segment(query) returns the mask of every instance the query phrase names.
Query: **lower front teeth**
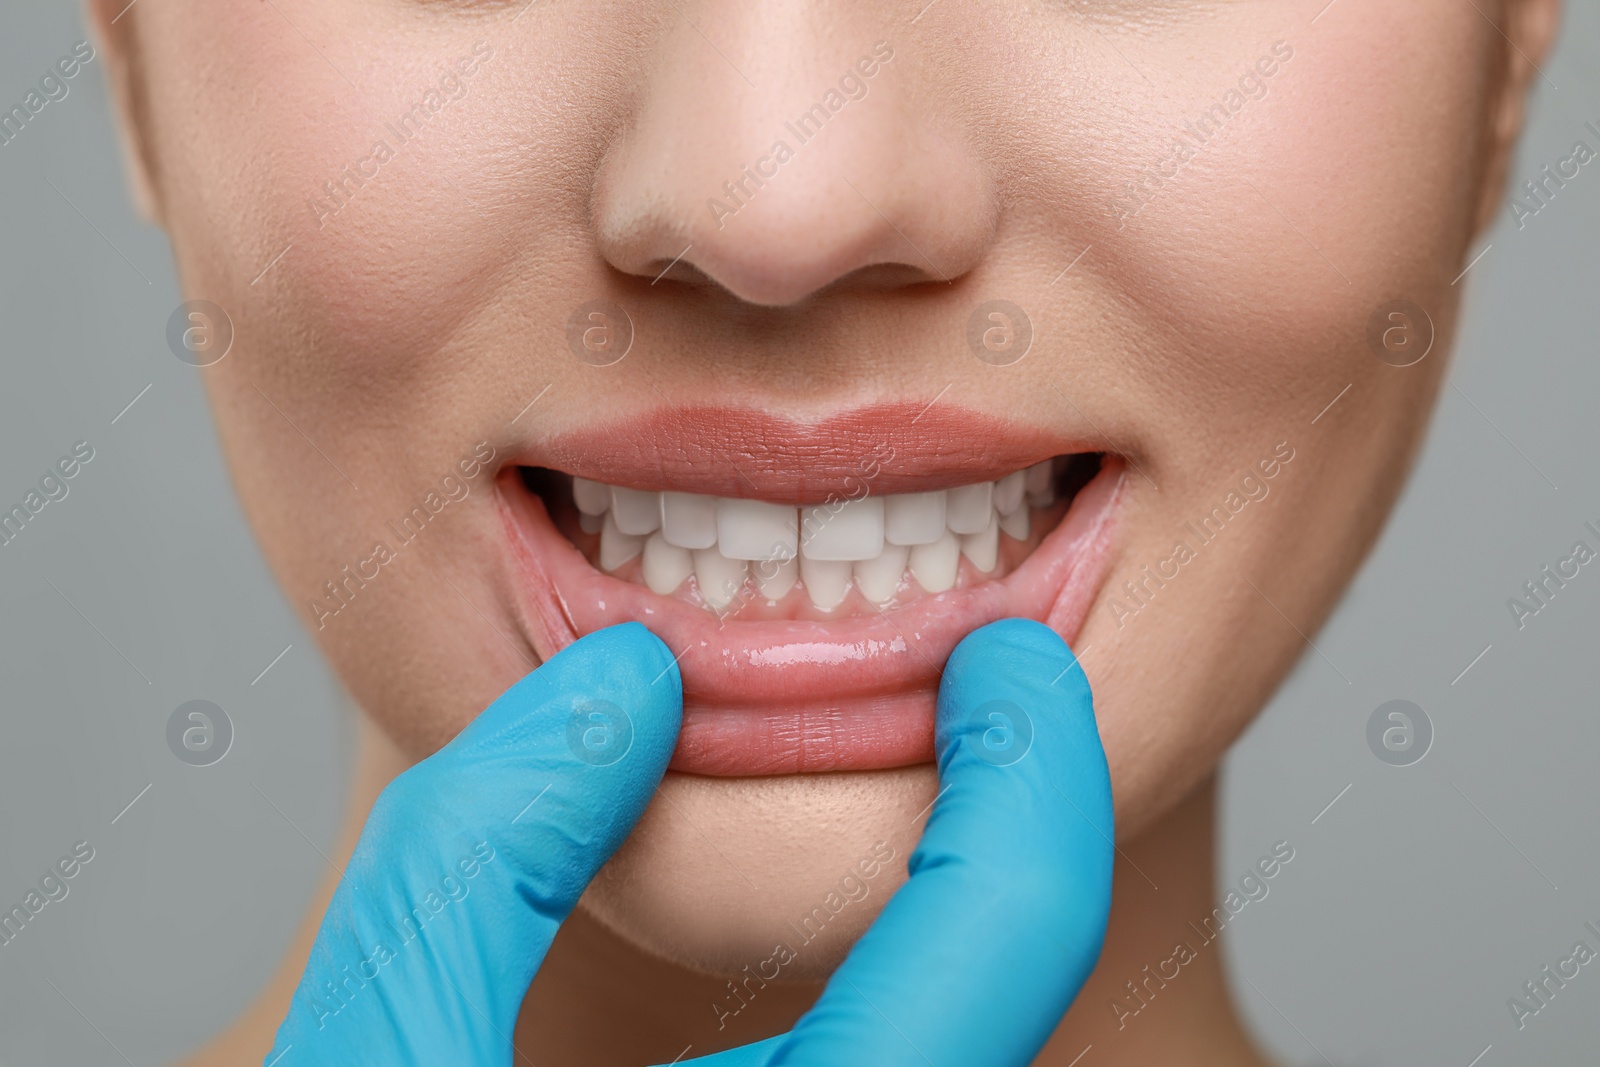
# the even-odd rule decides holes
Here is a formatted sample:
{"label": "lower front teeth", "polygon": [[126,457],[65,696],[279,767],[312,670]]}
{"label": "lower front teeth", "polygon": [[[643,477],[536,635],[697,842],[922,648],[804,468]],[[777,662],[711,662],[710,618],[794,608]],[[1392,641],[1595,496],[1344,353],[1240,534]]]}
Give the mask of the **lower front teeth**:
{"label": "lower front teeth", "polygon": [[997,563],[999,527],[997,518],[991,515],[988,524],[983,530],[963,537],[961,547],[963,553],[979,571],[987,572],[993,569]]}
{"label": "lower front teeth", "polygon": [[652,534],[644,546],[641,566],[645,583],[652,591],[662,595],[670,594],[695,570],[691,551],[670,543],[658,532]]}
{"label": "lower front teeth", "polygon": [[993,501],[996,509],[1004,516],[1018,511],[1024,502],[1027,471],[1017,471],[996,482]]}
{"label": "lower front teeth", "polygon": [[573,496],[584,533],[599,533],[598,566],[610,573],[639,556],[643,583],[661,596],[675,592],[692,573],[703,602],[719,613],[735,601],[749,582],[766,600],[779,601],[800,581],[816,608],[831,611],[844,602],[853,584],[869,602],[880,606],[893,600],[907,576],[930,595],[954,588],[963,555],[978,572],[989,573],[997,567],[1001,532],[1019,542],[1029,538],[1031,507],[1050,506],[1055,498],[1050,460],[997,480],[945,491],[872,496],[800,509],[747,499],[636,490],[573,478]]}
{"label": "lower front teeth", "polygon": [[694,551],[694,572],[701,596],[712,609],[719,611],[728,606],[738,594],[746,579],[747,561],[729,559],[716,548]]}
{"label": "lower front teeth", "polygon": [[1007,515],[1002,515],[999,521],[1000,530],[1016,540],[1022,541],[1028,538],[1030,530],[1030,515],[1028,507],[1021,507]]}
{"label": "lower front teeth", "polygon": [[802,556],[800,563],[800,576],[814,605],[823,610],[831,610],[842,603],[849,591],[853,566],[849,561],[819,560]]}
{"label": "lower front teeth", "polygon": [[787,559],[760,561],[753,565],[754,577],[758,589],[765,598],[775,601],[783,598],[795,584],[799,577],[799,560],[791,557]]}
{"label": "lower front teeth", "polygon": [[888,545],[878,557],[855,564],[855,579],[858,587],[864,596],[874,604],[883,605],[892,599],[897,591],[907,566],[911,548],[906,546]]}
{"label": "lower front teeth", "polygon": [[624,533],[618,527],[613,515],[609,513],[605,517],[600,534],[599,563],[602,570],[613,571],[642,552],[644,538]]}
{"label": "lower front teeth", "polygon": [[930,544],[911,547],[909,558],[909,568],[914,578],[928,593],[939,593],[954,587],[960,559],[960,545],[956,536],[947,531],[939,540]]}

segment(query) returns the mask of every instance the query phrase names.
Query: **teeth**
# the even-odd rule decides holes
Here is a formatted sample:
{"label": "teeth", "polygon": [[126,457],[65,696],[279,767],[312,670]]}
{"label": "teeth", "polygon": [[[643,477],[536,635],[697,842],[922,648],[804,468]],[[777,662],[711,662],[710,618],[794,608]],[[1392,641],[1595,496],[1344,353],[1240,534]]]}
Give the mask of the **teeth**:
{"label": "teeth", "polygon": [[782,599],[795,584],[799,576],[799,560],[792,557],[784,560],[767,560],[755,562],[751,568],[758,589],[765,598],[775,601]]}
{"label": "teeth", "polygon": [[795,555],[798,545],[798,517],[796,508],[746,499],[718,499],[716,507],[718,547],[729,558],[741,560],[763,560],[789,558]]}
{"label": "teeth", "polygon": [[996,509],[1001,515],[1010,515],[1022,508],[1024,501],[1026,471],[1018,471],[1001,479],[996,483],[993,502]]}
{"label": "teeth", "polygon": [[994,569],[998,559],[998,545],[999,529],[997,517],[991,514],[988,526],[982,531],[961,538],[961,551],[972,563],[977,570],[986,573]]}
{"label": "teeth", "polygon": [[1007,515],[1002,515],[999,521],[1000,530],[1017,541],[1026,541],[1030,532],[1030,510],[1024,506]]}
{"label": "teeth", "polygon": [[1051,483],[1052,461],[1046,460],[1033,465],[1025,470],[1025,489],[1028,494],[1042,494],[1050,488]]}
{"label": "teeth", "polygon": [[599,561],[601,570],[613,571],[642,552],[644,538],[624,533],[619,530],[612,514],[607,512],[600,534]]}
{"label": "teeth", "polygon": [[678,590],[692,573],[703,602],[718,612],[752,592],[772,602],[782,599],[801,581],[813,605],[828,612],[843,604],[853,583],[867,601],[880,606],[893,600],[908,574],[927,593],[940,593],[955,587],[963,555],[977,573],[990,574],[998,565],[1001,533],[1017,542],[1028,541],[1032,524],[1031,508],[1054,504],[1053,461],[1044,461],[996,480],[940,491],[875,496],[802,508],[753,500],[613,487],[575,476],[572,484],[579,525],[585,533],[599,533],[599,569],[612,572],[640,555],[643,584],[662,596]]}
{"label": "teeth", "polygon": [[872,559],[882,554],[884,547],[885,508],[882,497],[867,497],[862,499],[805,509],[802,525],[806,532],[801,548],[803,557],[820,561],[862,561]]}
{"label": "teeth", "polygon": [[891,600],[898,589],[912,549],[906,546],[887,545],[879,555],[873,558],[859,561],[854,564],[854,575],[857,586],[865,597],[873,603],[881,606]]}
{"label": "teeth", "polygon": [[573,492],[575,504],[581,513],[596,516],[602,515],[611,507],[611,490],[607,485],[574,476],[573,483]]}
{"label": "teeth", "polygon": [[950,531],[957,534],[974,534],[984,529],[990,521],[993,506],[992,502],[994,483],[986,482],[947,491],[946,522]]}
{"label": "teeth", "polygon": [[717,541],[716,497],[676,492],[663,492],[661,496],[661,527],[666,540],[685,549],[703,549],[715,546]]}
{"label": "teeth", "polygon": [[960,546],[956,536],[947,530],[939,540],[931,544],[914,546],[910,549],[909,566],[912,575],[927,593],[939,593],[953,588],[956,579],[960,555]]}
{"label": "teeth", "polygon": [[670,543],[658,532],[650,535],[644,546],[641,566],[645,584],[655,593],[665,595],[677,589],[694,570],[694,564],[689,550]]}
{"label": "teeth", "polygon": [[800,563],[800,574],[812,603],[819,609],[831,610],[841,604],[849,590],[853,565],[848,561],[836,561],[820,560],[802,556]]}
{"label": "teeth", "polygon": [[627,535],[647,535],[655,531],[660,525],[661,507],[658,493],[614,487],[612,491],[612,510],[618,529]]}
{"label": "teeth", "polygon": [[890,495],[885,500],[885,539],[896,545],[914,545],[929,544],[938,540],[946,528],[946,492],[941,491]]}
{"label": "teeth", "polygon": [[692,555],[695,576],[701,597],[714,611],[721,611],[732,602],[745,582],[747,566],[746,561],[726,558],[716,547],[694,551]]}
{"label": "teeth", "polygon": [[1025,476],[1026,497],[1028,505],[1036,507],[1047,507],[1055,502],[1055,494],[1052,473],[1052,461],[1046,460],[1026,469]]}

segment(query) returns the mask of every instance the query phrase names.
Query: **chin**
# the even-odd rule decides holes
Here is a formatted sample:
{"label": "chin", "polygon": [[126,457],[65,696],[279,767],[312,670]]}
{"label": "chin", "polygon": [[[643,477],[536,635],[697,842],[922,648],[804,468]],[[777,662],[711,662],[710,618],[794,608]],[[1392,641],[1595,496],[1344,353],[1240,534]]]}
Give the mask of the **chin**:
{"label": "chin", "polygon": [[630,943],[679,964],[714,975],[738,974],[746,967],[770,977],[775,970],[785,980],[817,980],[831,973],[906,877],[905,865],[938,787],[934,766],[921,764],[891,770],[734,778],[668,773],[659,795],[632,836],[591,885],[579,905]]}

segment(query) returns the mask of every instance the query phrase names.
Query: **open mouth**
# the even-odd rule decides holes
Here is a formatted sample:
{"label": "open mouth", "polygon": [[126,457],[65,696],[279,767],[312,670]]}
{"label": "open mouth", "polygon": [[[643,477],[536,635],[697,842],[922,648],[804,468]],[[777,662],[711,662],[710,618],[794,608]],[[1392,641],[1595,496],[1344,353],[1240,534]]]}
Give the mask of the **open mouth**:
{"label": "open mouth", "polygon": [[542,659],[589,632],[624,621],[642,621],[677,653],[684,682],[684,722],[671,767],[680,772],[731,776],[881,769],[932,761],[935,698],[942,664],[962,636],[995,619],[1018,616],[1044,621],[1073,642],[1104,576],[1124,464],[1115,454],[1084,449],[1037,457],[1047,442],[1014,433],[1001,445],[986,420],[964,413],[942,413],[911,433],[894,413],[869,411],[806,427],[745,412],[679,411],[644,420],[644,424],[549,444],[502,474],[498,486],[517,571],[515,582],[526,635]]}

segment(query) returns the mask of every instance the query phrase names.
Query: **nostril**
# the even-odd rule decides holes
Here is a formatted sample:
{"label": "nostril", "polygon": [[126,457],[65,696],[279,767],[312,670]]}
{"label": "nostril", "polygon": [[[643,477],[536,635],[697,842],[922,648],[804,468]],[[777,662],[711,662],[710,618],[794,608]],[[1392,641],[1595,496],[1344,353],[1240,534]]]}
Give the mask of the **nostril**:
{"label": "nostril", "polygon": [[[742,302],[770,306],[786,306],[836,288],[849,288],[863,290],[897,290],[921,284],[945,284],[952,279],[931,277],[929,272],[905,264],[883,263],[860,268],[842,276],[823,286],[814,288],[807,282],[798,282],[790,288],[801,295],[795,299],[773,296],[773,290],[765,290],[770,299],[760,299],[761,291],[752,288],[733,295]],[[651,286],[673,285],[696,289],[728,291],[716,278],[684,256],[674,260],[660,259],[645,265]],[[783,278],[773,278],[774,287],[782,284]]]}
{"label": "nostril", "polygon": [[971,268],[986,240],[958,241],[959,233],[934,234],[904,194],[887,193],[876,204],[842,181],[827,189],[797,184],[753,205],[719,229],[706,217],[699,226],[654,226],[638,229],[628,242],[601,243],[612,265],[653,285],[668,282],[721,289],[748,304],[777,307],[793,306],[829,288],[891,289],[951,280]]}
{"label": "nostril", "polygon": [[701,288],[716,286],[716,281],[692,262],[686,261],[685,257],[692,249],[692,242],[685,245],[684,251],[678,256],[671,259],[655,259],[646,264],[644,273],[649,273],[652,285],[670,283]]}

